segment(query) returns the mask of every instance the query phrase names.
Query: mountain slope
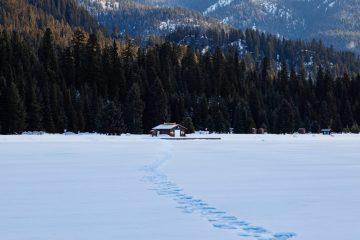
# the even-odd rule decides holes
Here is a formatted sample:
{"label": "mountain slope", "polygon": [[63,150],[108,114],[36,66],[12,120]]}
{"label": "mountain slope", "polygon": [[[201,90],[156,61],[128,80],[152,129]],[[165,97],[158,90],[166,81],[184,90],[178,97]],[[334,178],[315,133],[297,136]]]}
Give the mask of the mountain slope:
{"label": "mountain slope", "polygon": [[[360,2],[356,0],[251,0],[222,0],[206,1],[207,7],[203,4],[177,0],[163,0],[161,4],[166,4],[176,6],[182,6],[200,11],[206,16],[214,17],[237,28],[254,28],[294,39],[299,38],[304,39],[319,38],[329,45],[331,44],[340,49],[348,49],[360,51],[359,43],[360,29]],[[142,1],[154,4],[155,0]]]}
{"label": "mountain slope", "polygon": [[137,1],[146,5],[157,6],[172,6],[185,7],[191,9],[197,10],[202,12],[204,8],[206,8],[216,2],[216,0],[203,0],[199,1],[189,0],[181,0],[183,1],[175,0],[137,0]]}
{"label": "mountain slope", "polygon": [[[144,37],[152,35],[166,35],[172,32],[177,28],[182,27],[187,27],[194,28],[199,27],[205,29],[213,28],[224,29],[228,29],[229,27],[211,18],[202,16],[199,12],[177,7],[170,7],[162,5],[161,2],[153,2],[143,1],[125,0],[121,1],[117,0],[78,0],[79,3],[87,8],[91,14],[97,17],[99,23],[106,27],[107,31],[122,35],[125,34]],[[142,4],[144,3],[149,5]]]}
{"label": "mountain slope", "polygon": [[78,6],[74,0],[48,0],[0,0],[0,30],[4,29],[10,32],[14,31],[21,36],[27,39],[30,39],[35,42],[42,38],[44,33],[47,28],[51,28],[53,35],[55,41],[60,44],[67,44],[73,36],[74,30],[76,27],[88,31],[99,32],[100,28],[95,19],[84,9]]}

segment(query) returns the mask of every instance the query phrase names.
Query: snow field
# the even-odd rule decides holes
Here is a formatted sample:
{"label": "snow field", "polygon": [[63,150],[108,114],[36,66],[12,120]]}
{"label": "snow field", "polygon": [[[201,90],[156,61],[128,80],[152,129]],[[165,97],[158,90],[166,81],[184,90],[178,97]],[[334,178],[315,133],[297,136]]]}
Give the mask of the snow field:
{"label": "snow field", "polygon": [[144,136],[131,136],[113,137],[94,135],[44,135],[40,136],[0,136],[0,239],[14,240],[31,239],[161,239],[246,239],[281,240],[288,239],[323,240],[340,239],[357,240],[360,236],[360,194],[358,190],[360,186],[360,135],[313,136],[309,135],[222,135],[222,141],[167,141]]}

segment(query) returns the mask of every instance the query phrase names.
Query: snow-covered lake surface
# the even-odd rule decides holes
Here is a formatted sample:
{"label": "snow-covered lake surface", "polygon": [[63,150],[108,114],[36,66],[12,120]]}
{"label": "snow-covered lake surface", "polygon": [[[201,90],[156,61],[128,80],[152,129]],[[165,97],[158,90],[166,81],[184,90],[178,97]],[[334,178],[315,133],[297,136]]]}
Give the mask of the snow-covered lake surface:
{"label": "snow-covered lake surface", "polygon": [[231,239],[282,240],[289,239],[312,240],[360,240],[360,135],[313,136],[309,135],[288,136],[265,135],[221,135],[222,141],[191,140],[187,141],[176,141],[162,140],[145,136],[130,136],[114,137],[94,135],[43,135],[39,136],[0,136],[0,239],[9,240],[117,240],[121,239],[132,240],[154,239],[159,240],[208,240]]}

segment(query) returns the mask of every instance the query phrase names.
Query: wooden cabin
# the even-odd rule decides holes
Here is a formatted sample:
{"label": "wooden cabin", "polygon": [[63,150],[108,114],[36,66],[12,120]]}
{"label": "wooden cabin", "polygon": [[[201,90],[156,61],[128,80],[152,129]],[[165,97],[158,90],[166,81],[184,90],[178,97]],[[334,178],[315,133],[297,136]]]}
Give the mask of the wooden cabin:
{"label": "wooden cabin", "polygon": [[161,135],[167,135],[173,137],[185,137],[187,132],[187,128],[179,124],[173,123],[163,123],[165,124],[161,124],[153,128],[152,127],[151,134],[153,137]]}

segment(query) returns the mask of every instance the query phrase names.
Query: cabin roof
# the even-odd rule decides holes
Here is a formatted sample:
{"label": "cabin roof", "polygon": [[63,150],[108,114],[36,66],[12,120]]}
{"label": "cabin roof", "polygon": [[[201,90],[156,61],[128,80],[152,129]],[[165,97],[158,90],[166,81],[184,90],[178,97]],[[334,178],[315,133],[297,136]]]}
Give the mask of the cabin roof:
{"label": "cabin roof", "polygon": [[154,130],[169,130],[174,128],[178,126],[183,127],[181,128],[188,129],[182,126],[183,125],[172,123],[163,123],[165,124],[161,124],[151,129]]}

